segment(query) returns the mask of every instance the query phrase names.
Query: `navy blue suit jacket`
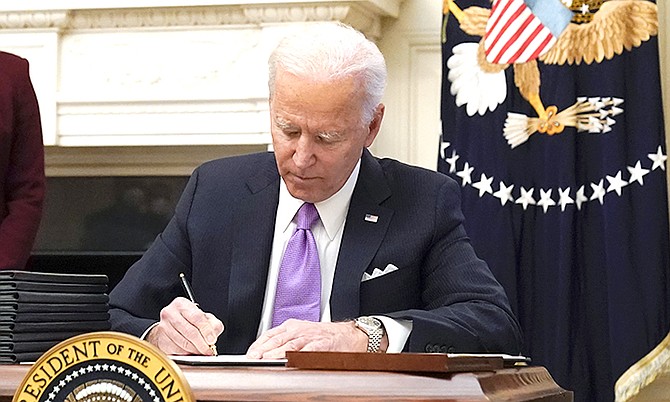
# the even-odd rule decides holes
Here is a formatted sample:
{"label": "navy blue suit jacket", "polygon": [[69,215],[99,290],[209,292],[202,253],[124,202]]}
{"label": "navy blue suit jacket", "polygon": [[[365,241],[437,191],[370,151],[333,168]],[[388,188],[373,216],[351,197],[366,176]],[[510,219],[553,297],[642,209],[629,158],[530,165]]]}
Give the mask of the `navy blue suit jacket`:
{"label": "navy blue suit jacket", "polygon": [[[483,261],[477,258],[463,229],[459,186],[447,176],[387,159],[376,159],[366,150],[363,155],[359,177],[352,195],[335,272],[330,303],[332,320],[336,321],[374,314],[413,320],[413,329],[404,349],[415,352],[495,352],[518,353],[521,341],[520,330],[503,290]],[[257,336],[271,252],[280,181],[273,153],[262,153],[210,161],[196,169],[185,189],[170,223],[140,260],[132,266],[110,295],[112,329],[138,335],[159,319],[160,310],[178,296],[183,296],[178,276],[181,271],[188,277],[202,309],[211,312],[225,324],[225,330],[217,342],[219,352],[229,354],[244,353]],[[375,279],[361,282],[364,273],[389,264],[397,266],[398,270]],[[376,223],[365,220],[366,214],[378,215]]]}

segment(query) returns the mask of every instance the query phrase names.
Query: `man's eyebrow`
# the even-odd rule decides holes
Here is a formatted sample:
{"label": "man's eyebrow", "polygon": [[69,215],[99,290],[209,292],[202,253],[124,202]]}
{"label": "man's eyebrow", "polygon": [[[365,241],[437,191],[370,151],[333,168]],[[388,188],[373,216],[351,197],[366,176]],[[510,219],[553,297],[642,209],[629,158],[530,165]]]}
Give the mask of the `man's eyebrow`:
{"label": "man's eyebrow", "polygon": [[323,131],[319,131],[315,134],[322,136],[323,137],[331,138],[340,137],[342,136],[342,132],[338,131],[330,130],[325,130]]}
{"label": "man's eyebrow", "polygon": [[337,140],[341,138],[343,134],[339,131],[334,131],[330,130],[332,131],[319,131],[317,134],[321,137],[327,140]]}
{"label": "man's eyebrow", "polygon": [[275,116],[273,120],[276,125],[277,126],[282,129],[285,129],[293,127],[293,126],[290,122],[279,116]]}

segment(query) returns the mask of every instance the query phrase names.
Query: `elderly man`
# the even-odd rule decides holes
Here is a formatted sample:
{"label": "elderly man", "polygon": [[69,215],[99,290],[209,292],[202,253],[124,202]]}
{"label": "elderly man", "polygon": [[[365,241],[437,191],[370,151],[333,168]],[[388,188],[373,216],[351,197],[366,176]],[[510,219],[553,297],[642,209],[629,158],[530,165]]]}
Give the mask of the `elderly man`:
{"label": "elderly man", "polygon": [[[458,184],[444,175],[391,160],[374,158],[367,150],[379,132],[385,109],[381,101],[386,82],[385,60],[376,46],[353,28],[340,24],[315,24],[305,31],[282,40],[269,59],[270,118],[274,152],[219,159],[200,166],[193,174],[166,229],[111,293],[113,329],[142,336],[169,354],[211,354],[214,343],[223,354],[246,354],[251,358],[278,358],[293,350],[393,352],[519,352],[521,340],[520,330],[503,290],[486,265],[475,254],[464,231]],[[199,304],[186,300],[178,278],[183,271]]]}

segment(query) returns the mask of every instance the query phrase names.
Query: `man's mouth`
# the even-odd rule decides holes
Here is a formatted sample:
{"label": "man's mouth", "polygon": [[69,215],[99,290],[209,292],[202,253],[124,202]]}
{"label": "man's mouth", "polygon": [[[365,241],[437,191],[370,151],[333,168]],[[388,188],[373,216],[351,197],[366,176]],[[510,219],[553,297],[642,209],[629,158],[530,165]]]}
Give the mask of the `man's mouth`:
{"label": "man's mouth", "polygon": [[311,180],[313,180],[313,178],[307,177],[305,177],[294,175],[294,180],[297,182],[307,182]]}

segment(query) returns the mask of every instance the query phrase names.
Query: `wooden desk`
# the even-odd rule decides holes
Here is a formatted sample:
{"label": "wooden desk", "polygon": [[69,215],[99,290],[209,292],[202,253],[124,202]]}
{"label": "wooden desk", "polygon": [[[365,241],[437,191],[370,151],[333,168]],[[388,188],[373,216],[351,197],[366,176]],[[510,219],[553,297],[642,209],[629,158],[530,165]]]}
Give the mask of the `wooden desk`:
{"label": "wooden desk", "polygon": [[[569,402],[573,400],[572,392],[561,389],[542,366],[499,370],[491,372],[463,373],[446,375],[442,378],[398,373],[311,370],[303,370],[281,367],[203,367],[181,366],[184,373],[198,401],[203,402],[228,401],[295,401],[318,400],[333,401],[337,400],[414,401],[518,401]],[[11,402],[14,393],[29,369],[30,365],[0,365],[0,402]]]}

